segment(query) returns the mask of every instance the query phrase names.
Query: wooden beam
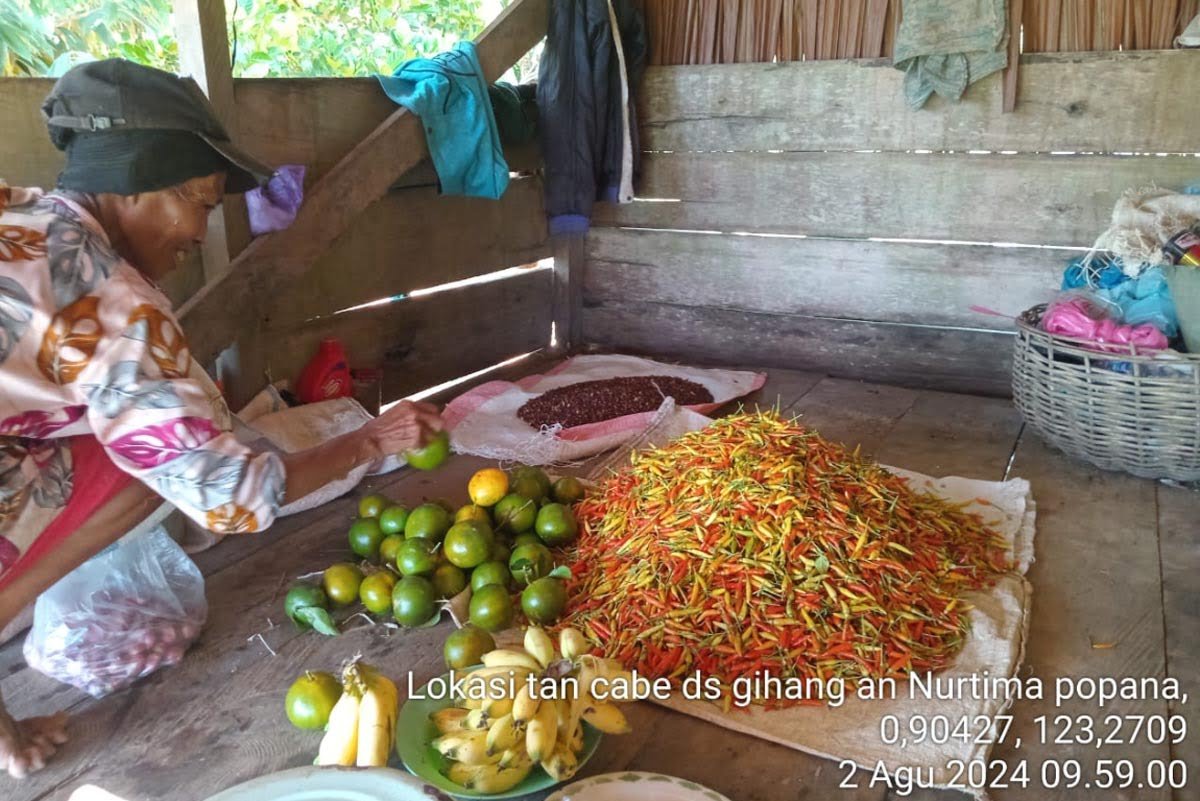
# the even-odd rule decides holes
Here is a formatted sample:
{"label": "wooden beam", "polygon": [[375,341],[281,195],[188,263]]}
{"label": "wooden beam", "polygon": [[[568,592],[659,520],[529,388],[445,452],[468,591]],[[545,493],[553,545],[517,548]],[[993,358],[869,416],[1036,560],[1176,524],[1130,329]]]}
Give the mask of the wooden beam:
{"label": "wooden beam", "polygon": [[[1087,247],[1110,222],[1114,203],[1128,187],[1150,184],[1175,188],[1195,179],[1196,159],[1190,156],[1074,156],[807,152],[658,153],[645,153],[639,197],[669,201],[596,206],[592,225],[701,231],[771,233],[846,238],[901,238]],[[987,198],[986,213],[979,213],[981,198]]]}
{"label": "wooden beam", "polygon": [[1003,75],[1003,113],[1012,113],[1015,109],[1020,61],[1021,35],[1023,12],[1023,0],[1009,0],[1008,40],[1008,64]]}
{"label": "wooden beam", "polygon": [[760,313],[809,315],[816,318],[847,319],[1012,331],[1011,319],[978,314],[970,307],[980,303],[1013,315],[1047,299],[1049,288],[1058,284],[1068,253],[1049,255],[1046,251],[978,245],[864,241],[823,238],[798,239],[770,236],[724,235],[596,227],[587,236],[587,263],[583,278],[583,303],[587,306],[630,299],[690,307],[714,307]]}
{"label": "wooden beam", "polygon": [[[976,150],[1111,152],[1195,152],[1196,132],[1189,110],[1200,106],[1200,82],[1194,79],[1198,61],[1196,51],[1024,55],[1020,60],[1020,104],[1014,113],[1002,114],[1002,79],[992,75],[970,86],[961,103],[953,104],[931,99],[929,115],[915,115],[894,98],[901,96],[904,74],[892,67],[891,60],[808,61],[800,63],[651,68],[646,73],[639,96],[643,150],[651,151],[699,151]],[[1164,96],[1173,97],[1171,104],[1157,101]]]}
{"label": "wooden beam", "polygon": [[824,372],[832,375],[926,389],[1000,396],[1011,395],[1011,370],[1012,335],[978,330],[825,318],[794,314],[757,313],[713,307],[690,307],[632,300],[613,302],[588,302],[583,314],[583,336],[586,344],[673,360],[733,365],[751,363],[764,366]]}
{"label": "wooden beam", "polygon": [[335,247],[317,260],[308,279],[261,300],[259,307],[263,323],[273,328],[331,314],[361,304],[537,261],[552,255],[543,202],[543,187],[540,177],[515,178],[499,202],[476,198],[438,196],[434,187],[392,192],[367,208],[337,242]]}
{"label": "wooden beam", "polygon": [[[283,287],[303,280],[317,260],[365,208],[383,196],[395,179],[429,155],[419,118],[399,108],[312,187],[291,228],[254,240],[236,260],[220,282],[212,284],[185,305],[180,313],[195,357],[205,364],[257,318],[256,299],[270,296]],[[476,41],[480,61],[487,81],[496,80],[546,34],[550,0],[519,0],[504,10]]]}
{"label": "wooden beam", "polygon": [[[236,129],[236,112],[224,0],[174,0],[174,15],[181,67],[183,72],[192,76],[209,98],[223,126],[232,134]],[[210,215],[208,233],[203,250],[204,275],[206,282],[216,281],[229,268],[230,260],[238,255],[251,240],[245,201],[241,195],[228,195],[220,207]]]}
{"label": "wooden beam", "polygon": [[552,298],[552,317],[556,338],[553,353],[567,353],[581,342],[583,281],[585,261],[585,235],[565,235],[551,239],[554,258]]}

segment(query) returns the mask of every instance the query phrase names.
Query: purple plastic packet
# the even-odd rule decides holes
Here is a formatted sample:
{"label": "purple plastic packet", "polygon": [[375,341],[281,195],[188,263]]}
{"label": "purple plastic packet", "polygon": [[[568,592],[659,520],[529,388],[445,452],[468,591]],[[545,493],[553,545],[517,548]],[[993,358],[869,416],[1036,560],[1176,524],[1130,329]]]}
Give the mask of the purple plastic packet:
{"label": "purple plastic packet", "polygon": [[271,232],[285,229],[291,225],[303,200],[303,184],[306,168],[302,165],[285,165],[279,167],[266,186],[251,190],[245,194],[251,233],[255,237]]}

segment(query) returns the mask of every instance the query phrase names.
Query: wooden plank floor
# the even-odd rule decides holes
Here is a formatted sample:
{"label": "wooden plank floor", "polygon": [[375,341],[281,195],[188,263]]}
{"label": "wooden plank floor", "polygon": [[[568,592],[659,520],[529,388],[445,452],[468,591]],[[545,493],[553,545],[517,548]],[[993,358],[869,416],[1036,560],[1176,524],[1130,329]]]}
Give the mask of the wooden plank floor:
{"label": "wooden plank floor", "polygon": [[[433,475],[404,471],[370,481],[352,494],[318,510],[283,521],[265,535],[231,538],[196,558],[208,579],[209,624],[183,664],[97,702],[24,668],[17,642],[0,649],[0,688],[16,715],[39,714],[66,707],[73,713],[72,740],[47,769],[20,784],[0,777],[0,798],[24,801],[65,798],[80,784],[93,783],[133,801],[200,798],[257,775],[310,763],[320,736],[293,730],[282,714],[282,697],[290,681],[305,669],[332,669],[356,651],[400,677],[410,671],[418,683],[442,671],[440,648],[451,624],[407,633],[371,627],[330,639],[296,631],[281,614],[282,595],[290,577],[320,569],[345,555],[344,536],[359,496],[377,490],[410,505],[435,497],[462,503],[466,478],[486,461],[460,456]],[[929,473],[999,480],[1009,474],[1030,479],[1038,506],[1037,560],[1029,574],[1035,591],[1026,670],[1052,685],[1057,676],[1176,677],[1193,693],[1200,692],[1197,633],[1200,603],[1200,494],[1090,468],[1050,450],[1023,427],[1008,401],[872,385],[774,369],[767,384],[746,403],[794,414],[829,438],[846,441],[885,463]],[[913,798],[940,801],[967,797],[951,791],[917,791],[905,796],[882,785],[840,789],[844,774],[835,763],[742,735],[646,703],[631,707],[632,735],[606,738],[584,775],[623,769],[662,771],[699,781],[738,801]],[[997,748],[997,758],[1027,761],[1031,780],[1028,789],[992,790],[993,799],[1097,798],[1178,801],[1200,797],[1200,736],[1194,733],[1180,746],[1139,744],[1097,751],[1092,745],[1038,745],[1037,715],[1088,715],[1099,724],[1105,715],[1183,714],[1194,732],[1200,727],[1196,704],[1124,699],[1102,709],[1079,702],[1055,710],[1052,693],[1046,700],[1015,703],[1013,727],[1025,744]],[[1041,762],[1078,758],[1089,773],[1098,758],[1129,759],[1142,775],[1151,760],[1182,760],[1191,770],[1188,790],[1066,791],[1042,788]]]}

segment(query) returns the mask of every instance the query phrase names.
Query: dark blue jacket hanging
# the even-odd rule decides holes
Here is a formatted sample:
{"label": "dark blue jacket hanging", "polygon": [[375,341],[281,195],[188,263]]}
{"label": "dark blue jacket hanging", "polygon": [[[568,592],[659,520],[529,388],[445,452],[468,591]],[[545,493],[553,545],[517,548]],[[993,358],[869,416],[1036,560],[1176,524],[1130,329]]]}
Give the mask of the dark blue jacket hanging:
{"label": "dark blue jacket hanging", "polygon": [[548,36],[540,64],[537,96],[545,173],[545,202],[552,234],[587,231],[595,200],[632,201],[632,181],[637,170],[639,150],[635,114],[634,90],[645,70],[648,46],[643,16],[632,0],[556,0],[550,4]]}

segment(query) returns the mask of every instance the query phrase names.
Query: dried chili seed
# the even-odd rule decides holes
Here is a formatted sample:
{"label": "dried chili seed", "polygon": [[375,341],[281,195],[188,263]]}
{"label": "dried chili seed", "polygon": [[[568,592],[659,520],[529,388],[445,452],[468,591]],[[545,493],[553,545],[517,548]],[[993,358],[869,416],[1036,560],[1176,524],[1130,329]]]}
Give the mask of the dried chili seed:
{"label": "dried chili seed", "polygon": [[629,468],[610,477],[575,507],[582,530],[573,557],[567,621],[600,642],[605,654],[650,677],[665,676],[676,682],[694,670],[718,679],[727,692],[736,679],[763,673],[783,679],[842,679],[852,688],[861,680],[945,668],[964,644],[969,627],[968,606],[960,601],[963,591],[986,587],[1011,568],[1007,542],[977,516],[934,496],[914,491],[901,477],[770,412],[731,416],[660,448],[635,454]]}
{"label": "dried chili seed", "polygon": [[711,403],[714,399],[710,391],[702,385],[689,380],[667,376],[641,376],[608,379],[582,382],[551,390],[526,402],[517,412],[520,419],[536,428],[558,425],[567,428],[609,420],[626,415],[657,410],[666,397],[672,397],[679,406]]}

